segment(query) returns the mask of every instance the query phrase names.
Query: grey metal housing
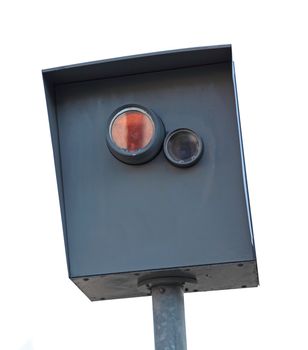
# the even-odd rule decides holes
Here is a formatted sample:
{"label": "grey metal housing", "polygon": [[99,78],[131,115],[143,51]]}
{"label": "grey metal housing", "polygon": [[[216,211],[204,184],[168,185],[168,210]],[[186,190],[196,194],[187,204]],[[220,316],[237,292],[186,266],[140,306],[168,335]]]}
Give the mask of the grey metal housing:
{"label": "grey metal housing", "polygon": [[[69,276],[80,289],[92,300],[119,298],[149,295],[146,286],[138,285],[138,280],[152,273],[177,275],[189,271],[197,280],[195,284],[186,286],[185,292],[258,286],[258,278],[241,134],[234,69],[230,45],[162,52],[114,59],[44,70],[43,75],[57,178]],[[125,104],[137,104],[153,110],[162,120],[167,132],[180,128],[188,128],[197,132],[204,141],[204,154],[198,163],[191,168],[181,169],[172,166],[161,152],[151,161],[143,165],[131,166],[120,162],[111,155],[105,142],[108,126],[108,118],[114,110]]]}

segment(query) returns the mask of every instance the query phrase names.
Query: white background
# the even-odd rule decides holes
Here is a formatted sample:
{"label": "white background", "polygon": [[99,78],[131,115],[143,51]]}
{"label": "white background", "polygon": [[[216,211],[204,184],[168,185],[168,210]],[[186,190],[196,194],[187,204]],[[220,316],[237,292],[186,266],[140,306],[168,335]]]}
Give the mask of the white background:
{"label": "white background", "polygon": [[43,350],[154,349],[153,341],[151,299],[143,298],[91,303],[67,278],[61,223],[48,121],[40,69],[82,62],[133,54],[189,47],[232,43],[235,63],[247,169],[261,286],[257,288],[192,294],[185,295],[188,350],[249,349],[307,349],[308,298],[307,161],[307,101],[308,61],[307,38],[308,28],[305,1],[139,1],[2,1],[0,7],[0,90],[0,177],[1,218],[0,223],[0,350]]}

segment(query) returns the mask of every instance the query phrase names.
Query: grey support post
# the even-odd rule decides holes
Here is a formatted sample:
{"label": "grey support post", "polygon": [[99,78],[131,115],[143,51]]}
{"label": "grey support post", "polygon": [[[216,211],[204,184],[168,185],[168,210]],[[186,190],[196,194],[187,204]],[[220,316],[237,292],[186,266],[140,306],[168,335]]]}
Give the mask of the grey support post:
{"label": "grey support post", "polygon": [[187,350],[186,341],[185,314],[184,307],[184,299],[183,286],[179,284],[173,284],[169,285],[159,285],[152,287],[153,316],[154,322],[155,350]]}
{"label": "grey support post", "polygon": [[146,285],[151,292],[152,296],[154,329],[155,346],[155,350],[187,350],[186,339],[185,314],[184,305],[184,284],[187,283],[193,284],[197,282],[195,276],[185,273],[172,272],[168,271],[168,272],[153,273],[142,278],[138,284],[139,286]]}

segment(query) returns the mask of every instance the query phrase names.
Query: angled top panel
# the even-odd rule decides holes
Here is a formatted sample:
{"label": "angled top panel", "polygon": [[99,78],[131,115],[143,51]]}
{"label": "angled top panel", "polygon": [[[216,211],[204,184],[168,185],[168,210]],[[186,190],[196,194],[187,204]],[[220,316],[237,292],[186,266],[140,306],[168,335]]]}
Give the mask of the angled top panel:
{"label": "angled top panel", "polygon": [[138,55],[117,58],[66,66],[43,70],[43,78],[54,84],[70,83],[72,82],[113,77],[159,71],[199,66],[209,64],[228,62],[232,61],[231,45],[220,45],[222,46],[201,47],[197,48],[168,51]]}

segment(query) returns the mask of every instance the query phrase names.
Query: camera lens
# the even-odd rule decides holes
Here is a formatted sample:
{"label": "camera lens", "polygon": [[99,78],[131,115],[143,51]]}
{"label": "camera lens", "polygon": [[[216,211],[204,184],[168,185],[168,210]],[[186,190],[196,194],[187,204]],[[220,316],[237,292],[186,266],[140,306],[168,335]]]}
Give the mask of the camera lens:
{"label": "camera lens", "polygon": [[129,152],[135,152],[144,148],[149,144],[154,134],[154,124],[150,116],[141,111],[135,110],[128,110],[118,115],[114,120],[111,126],[111,136],[114,143],[120,148]]}
{"label": "camera lens", "polygon": [[200,158],[202,154],[203,146],[201,138],[194,132],[189,129],[178,129],[168,134],[165,140],[164,147],[164,151],[167,158],[172,164],[178,167],[188,167],[194,165]]}
{"label": "camera lens", "polygon": [[107,145],[111,153],[119,160],[125,163],[134,165],[146,163],[154,158],[159,152],[163,143],[165,133],[165,129],[161,119],[150,110],[138,105],[125,105],[114,111],[107,122],[108,130],[106,137]]}

